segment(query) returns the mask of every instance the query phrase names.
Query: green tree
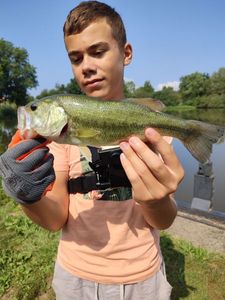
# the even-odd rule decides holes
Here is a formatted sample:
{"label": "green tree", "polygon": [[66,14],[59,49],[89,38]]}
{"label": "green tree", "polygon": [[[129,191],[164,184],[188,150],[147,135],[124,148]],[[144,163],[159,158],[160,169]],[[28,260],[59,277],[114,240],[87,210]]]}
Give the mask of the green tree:
{"label": "green tree", "polygon": [[154,92],[153,97],[153,98],[161,100],[166,106],[172,106],[180,104],[181,100],[181,98],[179,92],[173,91],[175,90],[171,87],[166,87],[164,86],[162,90]]}
{"label": "green tree", "polygon": [[45,89],[43,90],[42,90],[40,94],[35,97],[38,99],[39,99],[49,96],[56,94],[57,94],[56,89],[52,89],[48,90],[49,89]]}
{"label": "green tree", "polygon": [[130,98],[134,97],[135,91],[135,83],[132,81],[126,81],[128,82],[124,82],[124,94],[126,98]]}
{"label": "green tree", "polygon": [[183,100],[189,100],[198,97],[200,97],[207,94],[207,89],[209,82],[209,75],[205,73],[202,73],[196,72],[189,75],[184,76],[180,78],[180,87],[179,85],[181,95],[182,95]]}
{"label": "green tree", "polygon": [[38,84],[36,76],[36,69],[29,63],[27,51],[24,48],[14,47],[12,43],[4,40],[5,39],[0,39],[0,99],[11,102],[14,102],[18,105],[23,105],[27,103],[29,98],[28,93],[28,89],[36,87]]}
{"label": "green tree", "polygon": [[81,90],[76,81],[73,78],[69,80],[71,81],[66,85],[66,91],[67,93],[76,94],[83,94]]}
{"label": "green tree", "polygon": [[79,87],[75,80],[74,79],[70,79],[70,81],[67,85],[61,84],[57,84],[56,83],[55,88],[49,90],[47,89],[42,90],[40,94],[36,97],[39,99],[56,94],[82,94],[82,92]]}
{"label": "green tree", "polygon": [[208,93],[211,94],[225,95],[225,68],[223,67],[224,68],[220,68],[217,72],[213,73],[211,77],[210,78],[209,82]]}
{"label": "green tree", "polygon": [[150,82],[151,81],[145,81],[144,86],[140,87],[135,90],[135,97],[139,98],[152,97],[152,96],[154,92],[154,90]]}
{"label": "green tree", "polygon": [[51,89],[45,89],[41,91],[41,92],[36,98],[40,99],[45,97],[57,94],[62,94],[67,93],[66,90],[66,86],[63,84],[59,85],[61,84],[57,84],[56,83],[55,88]]}

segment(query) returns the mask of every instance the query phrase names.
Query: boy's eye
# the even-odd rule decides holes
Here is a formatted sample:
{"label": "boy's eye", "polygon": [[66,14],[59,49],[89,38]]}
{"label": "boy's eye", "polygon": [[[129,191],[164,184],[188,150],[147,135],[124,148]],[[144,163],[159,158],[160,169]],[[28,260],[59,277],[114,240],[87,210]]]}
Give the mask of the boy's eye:
{"label": "boy's eye", "polygon": [[105,52],[105,50],[98,50],[96,51],[91,54],[95,57],[102,57]]}
{"label": "boy's eye", "polygon": [[72,64],[76,64],[76,65],[80,63],[82,61],[82,57],[73,57],[70,59]]}

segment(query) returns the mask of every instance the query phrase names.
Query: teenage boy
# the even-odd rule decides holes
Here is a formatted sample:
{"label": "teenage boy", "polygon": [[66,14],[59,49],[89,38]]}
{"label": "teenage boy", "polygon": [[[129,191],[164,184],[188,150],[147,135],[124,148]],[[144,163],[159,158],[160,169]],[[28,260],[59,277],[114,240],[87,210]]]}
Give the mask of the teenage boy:
{"label": "teenage boy", "polygon": [[[65,300],[70,299],[125,299],[129,300],[148,299],[170,299],[171,287],[166,279],[159,243],[159,230],[167,228],[172,224],[177,212],[176,205],[172,195],[175,191],[184,174],[183,169],[176,156],[169,142],[153,129],[149,128],[144,131],[148,145],[135,136],[119,145],[123,152],[120,157],[121,163],[133,188],[127,187],[113,188],[100,191],[96,190],[85,193],[68,193],[68,181],[72,178],[77,178],[92,171],[88,161],[91,157],[89,152],[72,145],[60,145],[53,142],[49,145],[50,151],[54,157],[55,182],[52,190],[43,197],[43,190],[54,180],[51,153],[46,160],[46,146],[34,151],[29,156],[18,163],[15,159],[16,154],[26,153],[38,144],[40,140],[29,140],[20,142],[11,152],[7,151],[2,155],[1,168],[5,160],[14,171],[14,178],[17,169],[23,185],[24,172],[28,169],[20,167],[31,157],[37,157],[38,165],[33,176],[33,180],[43,173],[43,165],[47,176],[43,176],[43,181],[38,180],[41,194],[32,199],[21,199],[18,193],[12,191],[9,180],[3,180],[4,189],[21,204],[25,212],[34,222],[51,231],[62,230],[53,280],[53,286],[57,299]],[[81,3],[70,12],[64,26],[64,39],[74,76],[79,86],[86,95],[109,101],[118,101],[124,98],[124,67],[130,63],[132,58],[132,46],[127,42],[124,25],[118,13],[108,5],[94,0]]]}

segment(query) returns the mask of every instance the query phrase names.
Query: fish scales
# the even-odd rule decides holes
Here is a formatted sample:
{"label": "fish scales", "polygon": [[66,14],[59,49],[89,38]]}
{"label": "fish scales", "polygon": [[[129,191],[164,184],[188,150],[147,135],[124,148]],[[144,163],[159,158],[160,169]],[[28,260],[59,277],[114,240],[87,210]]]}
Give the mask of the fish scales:
{"label": "fish scales", "polygon": [[[107,133],[111,130],[119,136],[119,134],[123,135],[128,133],[131,134],[139,130],[143,133],[143,129],[150,126],[155,128],[161,129],[162,133],[167,134],[171,133],[171,131],[176,132],[177,137],[185,136],[184,131],[186,124],[184,120],[180,121],[179,119],[175,119],[158,112],[154,112],[147,107],[140,105],[135,105],[131,103],[128,103],[124,106],[123,102],[95,101],[86,100],[86,98],[77,98],[75,103],[73,98],[68,97],[67,101],[61,101],[61,105],[70,115],[74,123],[76,123],[81,126],[88,127],[92,127],[100,130],[104,129]],[[169,129],[168,127],[168,121],[170,119]],[[85,115],[83,112],[84,108],[86,110]]]}

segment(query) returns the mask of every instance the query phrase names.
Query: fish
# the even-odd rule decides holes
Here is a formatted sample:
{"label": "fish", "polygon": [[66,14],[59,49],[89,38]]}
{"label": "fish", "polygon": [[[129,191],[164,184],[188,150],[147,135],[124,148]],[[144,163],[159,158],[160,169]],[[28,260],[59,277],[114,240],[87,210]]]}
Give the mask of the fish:
{"label": "fish", "polygon": [[153,128],[164,136],[170,136],[179,139],[189,151],[193,157],[203,164],[207,163],[210,159],[213,144],[224,142],[224,137],[225,127],[194,120],[185,120],[163,112],[165,107],[162,102],[151,99],[124,99],[120,101],[97,99],[83,95],[65,94],[60,95],[53,95],[33,101],[24,106],[19,107],[17,112],[18,120],[18,129],[23,139],[34,138],[38,136],[42,136],[48,140],[63,144],[68,144],[80,146],[86,146],[88,145],[98,147],[118,145],[121,141],[126,141],[133,135],[137,136],[146,143],[144,130],[149,127]]}

